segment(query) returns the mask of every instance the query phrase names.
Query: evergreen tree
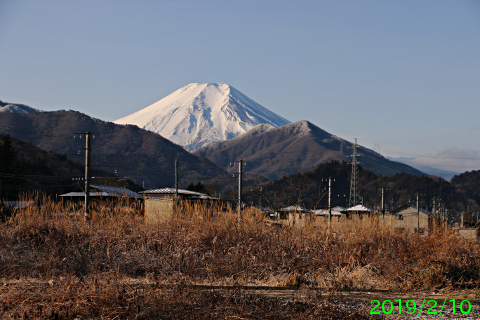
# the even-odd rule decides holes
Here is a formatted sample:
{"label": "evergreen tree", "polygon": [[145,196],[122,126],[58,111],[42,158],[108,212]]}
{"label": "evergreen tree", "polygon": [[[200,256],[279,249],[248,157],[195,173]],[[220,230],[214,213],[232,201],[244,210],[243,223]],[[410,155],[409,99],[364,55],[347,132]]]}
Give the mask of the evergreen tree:
{"label": "evergreen tree", "polygon": [[3,137],[2,141],[2,145],[0,147],[0,172],[5,173],[13,173],[13,171],[15,159],[17,152],[13,146],[13,142],[11,136],[7,134],[7,135]]}

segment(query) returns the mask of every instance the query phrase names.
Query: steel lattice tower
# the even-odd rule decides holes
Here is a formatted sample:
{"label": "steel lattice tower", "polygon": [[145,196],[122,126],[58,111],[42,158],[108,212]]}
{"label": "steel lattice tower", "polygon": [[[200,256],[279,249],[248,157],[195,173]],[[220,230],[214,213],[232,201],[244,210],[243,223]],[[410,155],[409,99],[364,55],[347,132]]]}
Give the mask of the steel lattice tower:
{"label": "steel lattice tower", "polygon": [[356,205],[360,204],[360,197],[358,191],[358,162],[357,158],[359,155],[357,151],[357,138],[355,138],[355,143],[353,147],[352,160],[352,166],[351,183],[350,190],[349,207],[352,207]]}

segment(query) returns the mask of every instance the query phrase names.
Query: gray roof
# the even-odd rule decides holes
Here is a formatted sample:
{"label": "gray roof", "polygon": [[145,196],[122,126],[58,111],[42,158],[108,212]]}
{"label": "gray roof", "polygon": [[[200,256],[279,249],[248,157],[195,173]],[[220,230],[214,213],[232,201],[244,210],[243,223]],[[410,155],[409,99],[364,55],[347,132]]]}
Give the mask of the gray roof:
{"label": "gray roof", "polygon": [[[82,192],[70,192],[65,194],[59,195],[62,197],[84,197],[86,193]],[[107,193],[103,192],[90,192],[89,195],[91,197],[107,197],[108,195]]]}
{"label": "gray roof", "polygon": [[34,201],[30,201],[26,200],[28,201],[0,201],[0,203],[8,207],[22,208],[26,208],[31,205],[35,203]]}
{"label": "gray roof", "polygon": [[294,212],[292,211],[299,212],[310,212],[310,210],[304,208],[304,207],[296,205],[291,205],[277,210],[277,211],[288,212]]}
{"label": "gray roof", "polygon": [[[406,203],[392,210],[391,212],[395,214],[399,212],[408,207],[410,207],[416,209],[417,209],[417,206],[411,203]],[[419,211],[424,213],[428,215],[433,215],[433,213],[424,209],[420,208]]]}
{"label": "gray roof", "polygon": [[[147,195],[156,194],[175,194],[177,189],[173,188],[161,188],[159,189],[155,189],[142,191],[139,193],[144,194],[149,194]],[[178,194],[183,195],[184,195],[195,198],[202,198],[209,199],[210,197],[206,194],[198,192],[182,189],[178,189]]]}
{"label": "gray roof", "polygon": [[[94,197],[125,197],[139,199],[143,199],[143,196],[137,193],[122,187],[114,187],[95,185],[91,185],[92,188],[100,190],[96,192],[89,192],[89,196]],[[82,192],[72,192],[65,194],[61,195],[61,197],[84,197],[86,193]]]}
{"label": "gray roof", "polygon": [[[338,207],[333,207],[331,210],[331,214],[336,216],[340,216],[342,211],[346,210],[345,209],[345,208],[336,206]],[[327,209],[318,209],[314,211],[315,216],[316,215],[327,215],[329,214],[329,210]]]}

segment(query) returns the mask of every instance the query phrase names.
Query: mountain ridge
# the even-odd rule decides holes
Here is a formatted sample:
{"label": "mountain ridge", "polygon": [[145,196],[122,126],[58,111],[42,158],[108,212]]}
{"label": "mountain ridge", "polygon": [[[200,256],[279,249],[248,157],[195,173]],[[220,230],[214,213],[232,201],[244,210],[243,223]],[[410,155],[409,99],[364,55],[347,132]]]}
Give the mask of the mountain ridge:
{"label": "mountain ridge", "polygon": [[186,185],[204,177],[214,178],[225,173],[208,160],[195,156],[177,145],[155,133],[130,125],[119,125],[93,118],[77,111],[62,111],[30,113],[4,113],[0,118],[0,133],[9,134],[13,137],[30,143],[44,150],[67,154],[69,158],[83,160],[84,155],[77,155],[79,148],[84,148],[84,142],[74,142],[73,138],[75,133],[90,131],[96,135],[96,139],[92,139],[92,164],[114,169],[120,177],[127,176],[139,184],[145,183],[146,188],[156,188],[174,185],[174,174],[173,163],[178,160],[181,170],[180,182]]}
{"label": "mountain ridge", "polygon": [[[306,120],[301,120],[290,124],[258,133],[247,133],[228,141],[214,143],[206,146],[194,152],[195,155],[205,157],[227,171],[225,164],[241,159],[249,163],[244,171],[264,175],[270,179],[275,179],[288,175],[313,169],[319,165],[334,160],[351,162],[352,143],[329,133]],[[422,172],[407,165],[389,160],[372,150],[359,146],[358,150],[362,155],[361,160],[363,166],[377,173],[388,175],[392,175],[398,172],[404,172],[423,176]]]}

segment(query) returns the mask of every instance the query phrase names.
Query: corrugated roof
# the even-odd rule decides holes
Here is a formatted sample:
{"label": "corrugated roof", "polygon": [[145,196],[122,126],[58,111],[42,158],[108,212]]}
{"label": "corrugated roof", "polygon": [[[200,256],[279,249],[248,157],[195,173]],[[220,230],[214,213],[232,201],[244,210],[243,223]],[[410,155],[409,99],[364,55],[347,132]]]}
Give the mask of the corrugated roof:
{"label": "corrugated roof", "polygon": [[310,212],[310,210],[306,209],[305,208],[301,206],[296,206],[292,205],[280,209],[277,211],[283,211],[281,212],[288,211],[286,212],[290,211],[305,212]]}
{"label": "corrugated roof", "polygon": [[[327,215],[329,214],[329,210],[327,209],[318,209],[312,212],[316,215]],[[331,214],[337,216],[341,215],[341,211],[344,211],[337,209],[340,207],[334,207],[336,208],[332,208]]]}
{"label": "corrugated roof", "polygon": [[[173,188],[161,188],[159,189],[155,189],[142,191],[139,193],[144,194],[175,194],[177,189]],[[187,195],[192,197],[203,198],[211,198],[206,194],[202,193],[183,189],[178,189],[178,193],[183,195]]]}
{"label": "corrugated roof", "polygon": [[91,187],[106,193],[110,196],[121,197],[126,197],[130,198],[143,199],[143,196],[135,192],[125,188],[121,187],[115,187],[96,185],[91,185]]}
{"label": "corrugated roof", "polygon": [[[143,199],[143,197],[139,194],[125,188],[119,187],[114,187],[95,185],[91,185],[91,187],[100,191],[89,192],[89,196],[94,197],[125,197],[139,199]],[[86,193],[82,192],[70,192],[70,193],[59,195],[62,197],[84,197]]]}
{"label": "corrugated roof", "polygon": [[[84,197],[86,193],[82,192],[70,192],[70,193],[59,195],[62,197]],[[90,191],[89,196],[94,197],[105,197],[110,196],[108,193],[104,192],[91,192]]]}

